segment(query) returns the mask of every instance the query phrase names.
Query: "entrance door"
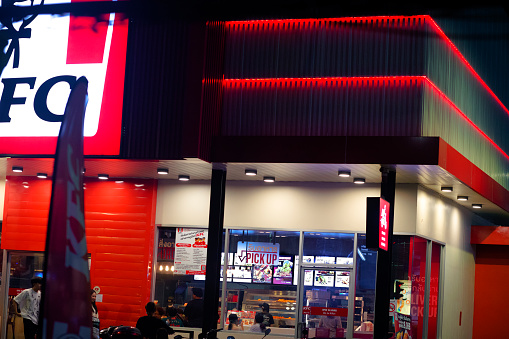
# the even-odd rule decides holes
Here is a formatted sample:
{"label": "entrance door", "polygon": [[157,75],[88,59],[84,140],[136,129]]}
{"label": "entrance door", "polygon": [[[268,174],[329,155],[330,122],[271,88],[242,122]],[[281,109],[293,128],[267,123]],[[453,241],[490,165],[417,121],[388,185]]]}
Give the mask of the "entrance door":
{"label": "entrance door", "polygon": [[299,298],[301,302],[298,314],[298,321],[299,325],[297,336],[299,338],[352,338],[354,306],[353,299],[349,297],[351,291],[354,296],[354,279],[351,279],[352,275],[352,268],[339,267],[333,264],[309,264],[303,263],[300,266],[299,277],[299,283],[300,289]]}

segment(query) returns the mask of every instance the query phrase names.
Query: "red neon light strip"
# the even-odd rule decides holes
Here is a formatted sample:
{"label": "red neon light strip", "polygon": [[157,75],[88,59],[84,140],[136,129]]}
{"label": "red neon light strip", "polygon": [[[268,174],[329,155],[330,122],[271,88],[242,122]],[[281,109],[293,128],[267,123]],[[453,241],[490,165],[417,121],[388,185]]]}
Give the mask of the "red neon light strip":
{"label": "red neon light strip", "polygon": [[264,23],[309,23],[333,21],[336,22],[354,22],[372,20],[403,20],[403,22],[407,22],[413,19],[417,20],[422,19],[424,23],[429,23],[431,28],[435,30],[439,36],[445,40],[454,52],[464,64],[466,67],[488,92],[509,116],[509,110],[483,80],[468,62],[458,49],[445,34],[434,20],[428,15],[418,15],[416,16],[384,16],[362,17],[329,18],[319,19],[285,19],[263,20],[235,21],[230,21],[226,22],[226,26],[229,27],[233,25],[245,23],[245,24]]}
{"label": "red neon light strip", "polygon": [[401,80],[405,82],[413,80],[428,84],[433,91],[434,91],[447,102],[450,106],[455,111],[476,130],[498,150],[502,154],[509,160],[509,155],[505,152],[471,120],[430,80],[425,76],[375,76],[373,77],[334,77],[312,78],[272,78],[250,79],[224,79],[224,85],[239,83],[266,83],[268,82],[272,84],[280,82],[302,82],[307,85],[309,85],[314,82],[317,82],[321,84],[327,81],[346,81],[350,83],[353,82],[366,80],[369,81],[396,81]]}

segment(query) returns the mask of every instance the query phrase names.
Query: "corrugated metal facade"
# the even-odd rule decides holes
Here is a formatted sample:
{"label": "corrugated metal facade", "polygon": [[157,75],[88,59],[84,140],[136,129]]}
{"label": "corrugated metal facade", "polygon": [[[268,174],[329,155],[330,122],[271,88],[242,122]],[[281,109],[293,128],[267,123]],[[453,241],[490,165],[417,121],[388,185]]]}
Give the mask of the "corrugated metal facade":
{"label": "corrugated metal facade", "polygon": [[180,159],[185,156],[196,156],[196,153],[188,154],[183,144],[190,145],[198,144],[198,125],[195,120],[199,122],[201,87],[204,47],[205,23],[191,23],[172,20],[140,20],[130,22],[127,57],[121,151],[120,157],[131,159]]}
{"label": "corrugated metal facade", "polygon": [[[91,286],[99,286],[104,297],[102,302],[98,305],[102,327],[124,325],[134,325],[137,319],[144,314],[144,306],[150,299],[152,264],[154,248],[155,211],[157,188],[157,181],[139,179],[133,180],[125,179],[123,184],[93,180],[85,180],[86,186],[84,196],[87,244],[88,252],[92,255],[91,278]],[[9,177],[6,183],[5,202],[2,235],[2,249],[25,251],[44,251],[51,192],[51,180],[43,180],[33,177]],[[144,184],[143,188],[135,185]]]}
{"label": "corrugated metal facade", "polygon": [[[222,117],[222,136],[349,136],[439,136],[505,187],[509,189],[509,180],[502,174],[509,166],[508,151],[509,112],[498,100],[429,16],[391,17],[230,22],[226,23],[224,101]],[[393,76],[400,79],[378,83],[376,79],[381,76]],[[409,81],[412,76],[421,80]]]}

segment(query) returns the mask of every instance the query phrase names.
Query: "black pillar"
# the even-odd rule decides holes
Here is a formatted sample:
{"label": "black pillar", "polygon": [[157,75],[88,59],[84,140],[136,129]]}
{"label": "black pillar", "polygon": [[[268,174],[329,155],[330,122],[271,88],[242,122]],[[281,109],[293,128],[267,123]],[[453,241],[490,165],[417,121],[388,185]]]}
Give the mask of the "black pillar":
{"label": "black pillar", "polygon": [[396,172],[393,168],[381,167],[382,180],[381,185],[381,198],[390,203],[389,220],[388,251],[378,249],[376,277],[375,311],[374,334],[374,338],[388,338],[389,322],[389,313],[391,290],[391,280],[392,254],[394,215],[395,185],[396,183]]}
{"label": "black pillar", "polygon": [[[221,254],[223,231],[224,207],[226,175],[226,167],[221,164],[213,164],[211,185],[208,235],[207,258],[207,264],[205,284],[204,303],[204,320],[202,330],[204,334],[217,327],[219,301]],[[213,334],[211,338],[217,338]]]}

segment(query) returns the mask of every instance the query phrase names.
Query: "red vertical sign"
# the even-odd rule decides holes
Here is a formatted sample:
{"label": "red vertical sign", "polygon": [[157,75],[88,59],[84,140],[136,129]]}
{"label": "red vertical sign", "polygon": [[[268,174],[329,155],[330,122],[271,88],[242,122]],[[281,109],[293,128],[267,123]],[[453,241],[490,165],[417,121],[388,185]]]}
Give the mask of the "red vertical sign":
{"label": "red vertical sign", "polygon": [[41,317],[43,328],[43,339],[49,339],[70,337],[77,338],[90,339],[92,331],[90,292],[90,281],[84,219],[83,188],[83,127],[85,110],[87,99],[88,80],[84,77],[80,77],[70,93],[58,139],[53,175],[52,193],[46,240],[44,281],[41,305]]}
{"label": "red vertical sign", "polygon": [[389,218],[390,204],[385,200],[380,198],[379,217],[379,248],[383,250],[388,251],[388,244],[389,224]]}

